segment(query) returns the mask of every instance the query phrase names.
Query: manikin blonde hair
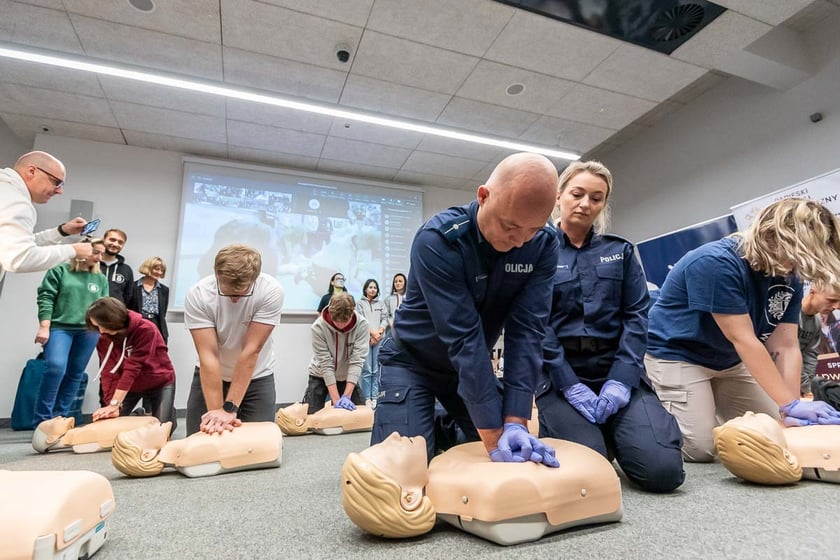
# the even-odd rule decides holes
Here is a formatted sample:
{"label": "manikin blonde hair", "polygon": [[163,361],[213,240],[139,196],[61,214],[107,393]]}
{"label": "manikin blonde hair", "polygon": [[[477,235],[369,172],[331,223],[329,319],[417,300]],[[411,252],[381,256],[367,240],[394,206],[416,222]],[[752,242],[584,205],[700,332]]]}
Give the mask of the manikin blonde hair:
{"label": "manikin blonde hair", "polygon": [[278,409],[275,419],[277,424],[285,435],[304,435],[309,431],[306,422],[309,405],[305,403],[295,403],[284,408]]}
{"label": "manikin blonde hair", "polygon": [[786,449],[759,431],[736,424],[730,421],[714,429],[714,443],[720,460],[729,471],[736,476],[750,482],[769,485],[781,485],[797,483],[802,477],[802,469],[796,458]]}
{"label": "manikin blonde hair", "polygon": [[401,488],[394,480],[388,477],[361,455],[357,453],[351,453],[345,461],[342,470],[342,504],[349,518],[358,526],[369,533],[386,538],[404,538],[422,535],[430,531],[435,524],[436,514],[430,499],[425,495],[420,498],[421,502],[416,508],[410,511],[401,507]]}
{"label": "manikin blonde hair", "polygon": [[[609,198],[611,195],[613,181],[612,176],[608,168],[598,161],[575,161],[570,163],[562,172],[559,177],[558,184],[558,194],[563,192],[572,178],[583,172],[588,172],[600,178],[605,182],[607,187],[604,207],[594,221],[593,226],[595,233],[600,235],[605,234],[609,225],[611,212],[609,204]],[[552,213],[552,221],[555,222],[560,219],[560,212],[559,205],[555,205],[554,211]]]}
{"label": "manikin blonde hair", "polygon": [[740,252],[752,268],[769,276],[785,276],[791,273],[790,267],[802,279],[824,286],[840,286],[840,225],[830,210],[814,201],[801,198],[787,198],[769,205],[756,217],[747,229],[731,235],[740,241]]}
{"label": "manikin blonde hair", "polygon": [[[101,268],[99,263],[89,264],[84,258],[74,257],[69,260],[69,269],[73,272],[82,272],[101,273]],[[104,250],[104,240],[101,238],[95,238],[90,241],[91,245],[101,245]]]}
{"label": "manikin blonde hair", "polygon": [[164,463],[157,459],[157,453],[152,457],[148,459],[143,458],[143,449],[132,441],[129,435],[131,431],[119,433],[116,438],[112,449],[111,456],[113,465],[122,473],[128,476],[137,477],[145,477],[158,476],[165,466]]}

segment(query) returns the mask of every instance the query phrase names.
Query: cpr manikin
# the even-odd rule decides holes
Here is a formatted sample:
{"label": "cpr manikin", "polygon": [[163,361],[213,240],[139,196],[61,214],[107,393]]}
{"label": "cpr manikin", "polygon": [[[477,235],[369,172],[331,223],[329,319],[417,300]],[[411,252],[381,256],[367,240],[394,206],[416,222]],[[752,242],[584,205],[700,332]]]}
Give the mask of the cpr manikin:
{"label": "cpr manikin", "polygon": [[435,458],[426,469],[425,441],[420,436],[409,438],[392,433],[386,440],[359,453],[350,453],[343,466],[342,503],[350,519],[363,529],[378,536],[400,538],[421,535],[432,529],[437,516],[459,528],[497,543],[507,545],[536,540],[549,533],[585,524],[618,521],[623,516],[620,484],[613,466],[599,453],[579,444],[547,438],[543,442],[555,448],[561,466],[555,469],[535,463],[493,463],[480,441],[454,447]]}
{"label": "cpr manikin", "polygon": [[371,431],[374,413],[373,409],[363,406],[358,406],[352,411],[341,408],[326,407],[313,414],[308,414],[309,405],[305,403],[295,403],[284,408],[279,409],[276,416],[276,422],[284,434],[292,436],[310,433],[316,433],[326,435],[334,435],[348,432]]}
{"label": "cpr manikin", "polygon": [[748,412],[743,416],[734,418],[714,430],[715,446],[721,461],[732,474],[750,482],[772,485],[792,484],[803,478],[828,482],[840,483],[840,425],[814,425],[798,427],[783,427],[778,421],[763,413]]}
{"label": "cpr manikin", "polygon": [[87,471],[2,471],[0,473],[0,493],[4,497],[0,504],[0,541],[2,548],[0,555],[4,558],[64,559],[89,558],[104,544],[108,531],[109,518],[116,506],[110,482],[102,475]]}
{"label": "cpr manikin", "polygon": [[198,432],[184,439],[167,442],[171,428],[171,422],[150,424],[129,432],[123,432],[116,439],[111,455],[114,466],[122,473],[134,477],[157,476],[165,467],[172,467],[188,477],[201,477],[245,470],[279,467],[282,459],[282,433],[276,424],[269,422],[244,423],[233,430],[214,434]]}
{"label": "cpr manikin", "polygon": [[111,449],[118,434],[122,432],[132,430],[150,424],[159,422],[156,418],[145,416],[125,416],[102,420],[76,428],[74,417],[58,417],[41,422],[34,431],[32,443],[34,449],[40,453],[71,448],[76,453],[91,453]]}

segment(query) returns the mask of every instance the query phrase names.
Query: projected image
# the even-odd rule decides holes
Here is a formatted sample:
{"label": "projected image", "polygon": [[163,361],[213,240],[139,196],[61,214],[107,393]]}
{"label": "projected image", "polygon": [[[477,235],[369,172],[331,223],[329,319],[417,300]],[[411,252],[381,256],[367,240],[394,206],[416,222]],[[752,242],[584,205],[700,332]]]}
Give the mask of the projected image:
{"label": "projected image", "polygon": [[231,169],[186,163],[185,181],[178,255],[176,266],[174,309],[182,308],[187,290],[202,277],[212,274],[215,255],[220,248],[232,243],[243,243],[258,248],[263,258],[263,271],[278,278],[286,293],[285,311],[314,311],[322,295],[327,292],[331,276],[339,271],[347,278],[346,289],[356,297],[360,297],[364,280],[375,277],[384,286],[396,272],[407,272],[411,240],[422,219],[422,193],[339,181],[312,183],[313,179],[242,170],[242,176],[233,176]]}

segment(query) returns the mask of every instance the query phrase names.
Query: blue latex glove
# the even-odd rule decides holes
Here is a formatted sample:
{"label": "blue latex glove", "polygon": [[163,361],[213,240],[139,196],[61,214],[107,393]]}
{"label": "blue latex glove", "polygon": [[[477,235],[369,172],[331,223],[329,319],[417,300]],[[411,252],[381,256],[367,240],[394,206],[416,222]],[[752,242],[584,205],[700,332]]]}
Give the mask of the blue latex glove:
{"label": "blue latex glove", "polygon": [[619,410],[628,404],[631,396],[631,389],[623,383],[613,380],[607,380],[601,388],[595,407],[595,418],[598,424],[604,424],[607,420]]}
{"label": "blue latex glove", "polygon": [[786,426],[803,426],[819,424],[840,424],[840,412],[827,403],[822,401],[801,401],[797,399],[779,408],[780,413],[784,415],[783,421]]}
{"label": "blue latex glove", "polygon": [[340,408],[345,409],[353,412],[356,408],[355,404],[352,401],[348,396],[342,396],[334,406],[336,408]]}
{"label": "blue latex glove", "polygon": [[559,463],[556,459],[554,449],[545,445],[527,431],[526,427],[517,423],[505,423],[502,435],[499,440],[497,448],[490,452],[491,460],[495,462],[523,462],[530,461],[544,464],[550,467],[559,467]]}
{"label": "blue latex glove", "polygon": [[586,420],[592,423],[596,423],[595,412],[596,403],[598,398],[591,389],[582,383],[577,383],[563,390],[563,393],[566,399]]}

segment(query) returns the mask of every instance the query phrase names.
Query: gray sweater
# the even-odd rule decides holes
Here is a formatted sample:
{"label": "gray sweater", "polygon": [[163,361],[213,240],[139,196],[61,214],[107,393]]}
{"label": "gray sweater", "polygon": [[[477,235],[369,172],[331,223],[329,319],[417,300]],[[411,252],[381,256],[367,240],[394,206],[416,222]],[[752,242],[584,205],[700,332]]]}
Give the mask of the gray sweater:
{"label": "gray sweater", "polygon": [[331,321],[328,308],[323,310],[321,314],[311,327],[312,345],[313,355],[308,368],[309,376],[323,378],[326,385],[332,385],[339,381],[345,381],[357,384],[360,376],[361,370],[369,351],[369,329],[367,321],[356,312],[354,318],[348,326],[343,329],[338,329]]}

